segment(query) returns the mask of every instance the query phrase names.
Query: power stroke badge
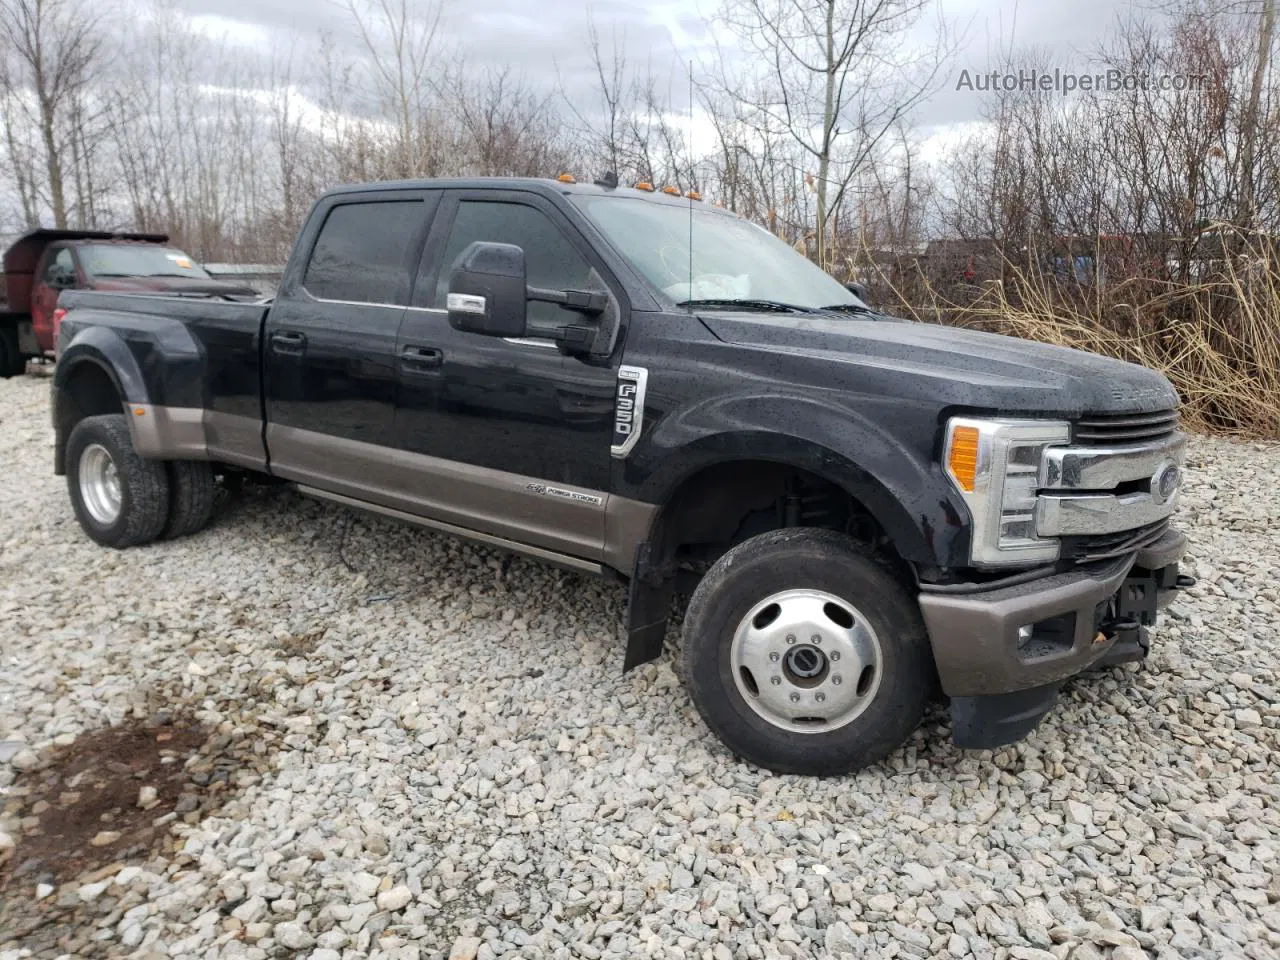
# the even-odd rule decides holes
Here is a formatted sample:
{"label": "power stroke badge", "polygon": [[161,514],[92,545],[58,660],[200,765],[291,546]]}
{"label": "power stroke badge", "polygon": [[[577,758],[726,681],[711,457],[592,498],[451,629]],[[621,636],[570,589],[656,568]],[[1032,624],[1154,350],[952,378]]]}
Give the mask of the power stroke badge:
{"label": "power stroke badge", "polygon": [[603,503],[603,498],[600,496],[553,486],[538,482],[531,482],[526,485],[526,491],[534,494],[562,499],[584,504],[597,506]]}
{"label": "power stroke badge", "polygon": [[640,438],[643,422],[644,404],[648,373],[646,368],[630,366],[621,366],[618,371],[617,389],[615,405],[615,419],[611,455],[618,459],[626,458]]}

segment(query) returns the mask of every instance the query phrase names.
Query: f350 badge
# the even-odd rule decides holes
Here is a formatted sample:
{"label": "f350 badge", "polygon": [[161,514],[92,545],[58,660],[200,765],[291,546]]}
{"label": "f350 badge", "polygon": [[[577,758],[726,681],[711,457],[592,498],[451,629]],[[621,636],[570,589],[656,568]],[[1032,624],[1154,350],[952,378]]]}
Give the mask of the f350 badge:
{"label": "f350 badge", "polygon": [[627,457],[639,439],[643,424],[644,405],[648,373],[647,368],[628,366],[623,366],[618,369],[615,408],[615,420],[611,453],[612,457],[622,459]]}

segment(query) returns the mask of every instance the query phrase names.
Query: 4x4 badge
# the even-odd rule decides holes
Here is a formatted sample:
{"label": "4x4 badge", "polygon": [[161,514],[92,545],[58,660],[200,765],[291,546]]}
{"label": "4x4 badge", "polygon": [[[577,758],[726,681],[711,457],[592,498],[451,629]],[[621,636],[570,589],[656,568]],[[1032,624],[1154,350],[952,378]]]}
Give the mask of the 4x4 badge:
{"label": "4x4 badge", "polygon": [[613,458],[626,458],[639,439],[643,424],[644,404],[648,372],[645,367],[621,366],[618,371],[617,389],[615,407],[615,421],[611,451]]}

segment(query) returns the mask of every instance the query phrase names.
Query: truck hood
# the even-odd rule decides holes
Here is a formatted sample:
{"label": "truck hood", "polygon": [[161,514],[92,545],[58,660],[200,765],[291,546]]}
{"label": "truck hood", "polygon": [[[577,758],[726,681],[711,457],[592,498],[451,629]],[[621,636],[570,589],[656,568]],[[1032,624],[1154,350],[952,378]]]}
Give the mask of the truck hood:
{"label": "truck hood", "polygon": [[126,292],[152,292],[169,294],[202,296],[257,297],[262,296],[251,287],[232,281],[174,276],[170,277],[115,277],[90,279],[88,289],[101,291]]}
{"label": "truck hood", "polygon": [[1087,352],[973,330],[922,323],[866,319],[707,311],[698,316],[710,332],[723,342],[750,346],[860,368],[852,378],[833,372],[831,379],[882,391],[889,380],[907,388],[904,378],[916,385],[901,392],[919,395],[927,391],[942,402],[1013,412],[1053,411],[1060,414],[1149,412],[1177,408],[1177,392],[1163,375],[1143,367]]}

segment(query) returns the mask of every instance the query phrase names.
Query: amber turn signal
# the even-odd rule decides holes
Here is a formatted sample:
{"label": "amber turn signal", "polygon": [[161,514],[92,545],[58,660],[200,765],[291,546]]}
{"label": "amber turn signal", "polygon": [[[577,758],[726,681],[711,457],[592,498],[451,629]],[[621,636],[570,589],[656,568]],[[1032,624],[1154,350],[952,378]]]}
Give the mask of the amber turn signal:
{"label": "amber turn signal", "polygon": [[948,466],[953,477],[964,491],[973,492],[975,488],[979,454],[980,434],[977,428],[969,426],[958,426],[952,431],[948,460]]}
{"label": "amber turn signal", "polygon": [[576,183],[576,179],[572,174],[566,173],[562,173],[556,178],[559,182],[571,184]]}
{"label": "amber turn signal", "polygon": [[685,195],[688,199],[696,201],[701,201],[702,197],[700,193],[691,190],[687,191]]}
{"label": "amber turn signal", "polygon": [[635,184],[635,189],[652,192],[655,189],[652,183],[645,181],[640,181]]}
{"label": "amber turn signal", "polygon": [[679,196],[680,192],[678,188],[674,186],[668,185],[663,187],[663,191],[665,194]]}

